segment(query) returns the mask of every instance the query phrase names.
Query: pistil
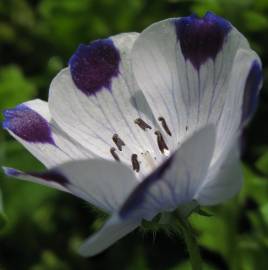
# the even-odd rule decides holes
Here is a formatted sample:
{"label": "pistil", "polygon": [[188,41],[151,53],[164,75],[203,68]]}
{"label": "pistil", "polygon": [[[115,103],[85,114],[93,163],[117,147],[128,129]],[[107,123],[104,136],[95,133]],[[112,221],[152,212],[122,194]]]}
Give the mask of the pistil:
{"label": "pistil", "polygon": [[150,152],[148,151],[144,152],[146,153],[142,153],[144,160],[152,170],[155,169],[156,165],[156,162],[153,158]]}

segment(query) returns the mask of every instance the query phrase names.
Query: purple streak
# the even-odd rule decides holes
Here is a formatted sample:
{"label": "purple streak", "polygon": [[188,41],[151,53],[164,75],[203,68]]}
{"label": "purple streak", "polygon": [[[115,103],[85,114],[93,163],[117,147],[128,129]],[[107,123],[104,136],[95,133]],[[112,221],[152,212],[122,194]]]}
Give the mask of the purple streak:
{"label": "purple streak", "polygon": [[17,170],[13,168],[9,168],[5,167],[6,168],[3,168],[5,173],[7,176],[22,177],[27,177],[27,176],[39,178],[47,182],[54,182],[60,185],[65,187],[66,186],[70,183],[66,177],[64,175],[57,171],[53,169],[48,171],[42,172],[30,172],[28,173]]}
{"label": "purple streak", "polygon": [[252,64],[246,81],[245,86],[243,101],[242,112],[242,125],[243,125],[247,124],[251,117],[254,113],[256,110],[258,102],[260,88],[261,88],[263,78],[262,69],[260,64],[256,59]]}

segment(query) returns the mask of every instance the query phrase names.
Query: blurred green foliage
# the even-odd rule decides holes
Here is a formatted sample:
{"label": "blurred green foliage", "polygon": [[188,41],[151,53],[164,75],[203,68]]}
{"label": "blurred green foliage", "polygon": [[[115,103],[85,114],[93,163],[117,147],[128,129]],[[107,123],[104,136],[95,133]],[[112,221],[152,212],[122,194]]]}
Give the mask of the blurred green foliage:
{"label": "blurred green foliage", "polygon": [[[209,10],[230,20],[249,40],[254,49],[259,53],[263,61],[265,80],[259,108],[253,122],[245,132],[245,150],[243,158],[244,164],[245,185],[239,196],[224,205],[208,209],[214,213],[212,217],[193,215],[191,219],[201,244],[203,256],[206,262],[205,269],[229,269],[236,270],[268,269],[268,181],[268,129],[267,125],[268,103],[266,76],[268,71],[266,67],[268,60],[268,0],[211,0],[195,1],[171,0],[167,1],[117,0],[67,0],[63,1],[45,0],[0,0],[0,106],[1,110],[36,97],[47,99],[49,82],[62,67],[66,65],[68,59],[79,43],[85,43],[95,39],[122,32],[139,31],[154,22],[168,17],[185,16],[193,12],[202,15]],[[155,236],[137,232],[133,233],[96,258],[88,259],[80,258],[74,251],[85,237],[100,226],[102,219],[96,211],[77,199],[50,189],[32,184],[7,179],[1,174],[0,185],[2,189],[0,196],[0,270],[58,270],[81,269],[105,269],[109,268],[133,270],[163,269],[174,270],[190,269],[183,241],[174,237],[169,238],[160,233]],[[0,132],[0,163],[23,169],[37,169],[42,167],[26,150],[2,131]],[[4,202],[4,215],[2,201]]]}

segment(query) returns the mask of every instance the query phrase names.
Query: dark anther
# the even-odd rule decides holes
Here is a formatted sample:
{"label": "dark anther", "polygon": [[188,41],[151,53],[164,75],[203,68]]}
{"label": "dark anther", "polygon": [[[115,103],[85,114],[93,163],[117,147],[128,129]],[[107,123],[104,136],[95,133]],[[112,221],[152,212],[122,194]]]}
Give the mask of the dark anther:
{"label": "dark anther", "polygon": [[188,126],[185,127],[186,131],[188,131]]}
{"label": "dark anther", "polygon": [[134,121],[140,128],[144,130],[148,129],[152,129],[153,128],[144,121],[140,118],[139,118]]}
{"label": "dark anther", "polygon": [[131,158],[133,170],[137,172],[139,172],[140,168],[140,166],[139,162],[137,158],[137,154],[132,154]]}
{"label": "dark anther", "polygon": [[118,134],[114,134],[112,138],[113,141],[116,145],[119,150],[122,151],[122,146],[125,146],[125,143],[119,138]]}
{"label": "dark anther", "polygon": [[116,161],[120,161],[120,159],[117,153],[115,152],[116,150],[113,146],[110,150],[110,152],[113,157]]}
{"label": "dark anther", "polygon": [[158,119],[161,123],[163,128],[169,136],[172,136],[171,132],[164,118],[163,117],[159,117]]}
{"label": "dark anther", "polygon": [[161,133],[159,132],[161,131],[155,131],[155,135],[157,136],[157,140],[158,146],[162,154],[163,153],[164,153],[165,148],[167,151],[168,149],[168,148]]}

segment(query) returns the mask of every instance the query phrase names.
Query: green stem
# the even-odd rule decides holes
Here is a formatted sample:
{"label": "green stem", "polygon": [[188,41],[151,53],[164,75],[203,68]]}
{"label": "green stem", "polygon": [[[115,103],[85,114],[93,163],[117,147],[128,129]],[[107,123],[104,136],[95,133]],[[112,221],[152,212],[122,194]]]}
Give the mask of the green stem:
{"label": "green stem", "polygon": [[188,250],[189,255],[192,268],[192,270],[202,270],[202,260],[199,249],[198,244],[191,226],[189,222],[185,219],[180,219],[180,222],[179,222],[181,230]]}

